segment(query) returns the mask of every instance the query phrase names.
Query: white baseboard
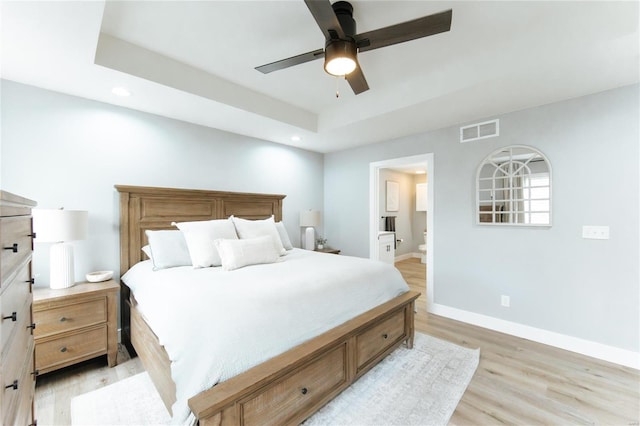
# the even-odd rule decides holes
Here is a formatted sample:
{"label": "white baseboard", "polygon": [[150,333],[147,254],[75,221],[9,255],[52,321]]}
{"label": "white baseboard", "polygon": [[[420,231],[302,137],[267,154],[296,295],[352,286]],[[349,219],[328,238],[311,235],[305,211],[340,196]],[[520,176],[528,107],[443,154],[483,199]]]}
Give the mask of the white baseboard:
{"label": "white baseboard", "polygon": [[430,304],[427,310],[431,313],[500,332],[552,346],[621,365],[640,370],[640,353],[558,333],[525,325],[438,304]]}
{"label": "white baseboard", "polygon": [[395,257],[394,259],[395,261],[396,262],[404,260],[415,257],[414,254],[415,253],[407,253]]}

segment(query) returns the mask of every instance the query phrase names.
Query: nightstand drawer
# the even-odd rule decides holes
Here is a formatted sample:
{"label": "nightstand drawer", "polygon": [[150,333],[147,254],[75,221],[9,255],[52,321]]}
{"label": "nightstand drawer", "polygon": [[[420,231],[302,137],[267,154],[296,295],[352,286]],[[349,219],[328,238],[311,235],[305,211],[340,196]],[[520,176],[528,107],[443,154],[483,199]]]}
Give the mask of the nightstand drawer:
{"label": "nightstand drawer", "polygon": [[80,328],[105,322],[107,321],[107,301],[105,296],[101,298],[79,303],[66,305],[42,311],[34,311],[34,321],[36,324],[35,335],[36,339],[62,332],[75,330]]}
{"label": "nightstand drawer", "polygon": [[106,325],[90,330],[47,341],[40,341],[36,343],[35,355],[36,357],[36,369],[43,373],[55,368],[62,366],[61,364],[70,365],[82,360],[91,358],[107,352],[107,326]]}

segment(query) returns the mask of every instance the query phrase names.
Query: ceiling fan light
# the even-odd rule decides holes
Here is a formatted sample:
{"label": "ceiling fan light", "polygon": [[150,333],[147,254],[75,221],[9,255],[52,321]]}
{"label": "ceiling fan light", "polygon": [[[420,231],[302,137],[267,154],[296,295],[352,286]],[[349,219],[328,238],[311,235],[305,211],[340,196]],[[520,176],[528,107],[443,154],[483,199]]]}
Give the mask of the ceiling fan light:
{"label": "ceiling fan light", "polygon": [[356,67],[356,47],[354,42],[339,40],[333,40],[328,43],[325,49],[325,62],[324,67],[326,72],[335,76],[341,76],[346,75],[354,71]]}

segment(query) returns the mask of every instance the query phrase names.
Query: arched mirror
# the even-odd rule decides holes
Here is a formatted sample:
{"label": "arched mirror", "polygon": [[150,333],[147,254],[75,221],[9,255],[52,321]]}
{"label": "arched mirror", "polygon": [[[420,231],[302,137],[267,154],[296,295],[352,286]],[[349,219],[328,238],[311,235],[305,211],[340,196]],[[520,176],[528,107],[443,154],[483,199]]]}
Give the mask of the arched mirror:
{"label": "arched mirror", "polygon": [[551,226],[551,166],[546,157],[539,151],[531,147],[514,145],[500,149],[487,156],[478,168],[476,180],[476,216],[478,224],[537,226]]}

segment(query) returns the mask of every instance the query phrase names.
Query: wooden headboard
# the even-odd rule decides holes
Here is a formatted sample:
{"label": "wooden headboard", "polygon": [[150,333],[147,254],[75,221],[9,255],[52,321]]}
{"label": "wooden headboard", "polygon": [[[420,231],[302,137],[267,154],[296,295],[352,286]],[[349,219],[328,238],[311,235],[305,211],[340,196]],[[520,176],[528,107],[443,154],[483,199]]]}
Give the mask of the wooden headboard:
{"label": "wooden headboard", "polygon": [[263,219],[274,215],[274,219],[279,222],[282,218],[282,201],[286,195],[279,195],[199,190],[115,185],[120,195],[120,272],[121,276],[136,263],[145,257],[141,249],[147,242],[145,230],[178,229],[171,225],[172,221],[178,222],[202,220],[223,219],[232,215],[248,219]]}

